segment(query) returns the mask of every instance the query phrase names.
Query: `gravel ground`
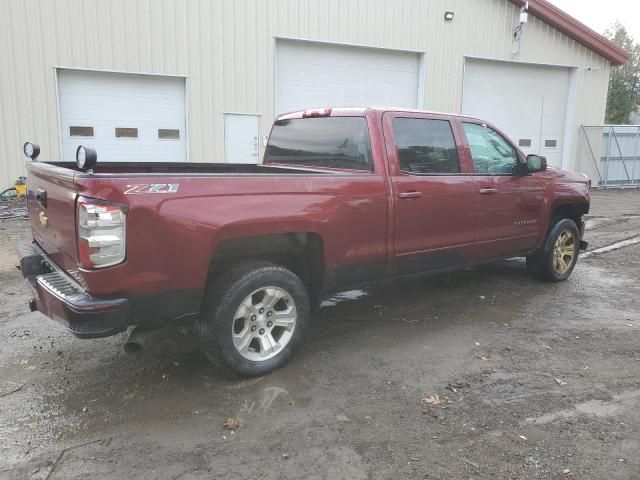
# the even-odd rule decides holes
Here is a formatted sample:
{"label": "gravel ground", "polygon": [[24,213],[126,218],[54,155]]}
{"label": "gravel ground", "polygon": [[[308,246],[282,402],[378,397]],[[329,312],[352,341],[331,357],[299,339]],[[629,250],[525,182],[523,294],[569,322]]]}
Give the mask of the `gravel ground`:
{"label": "gravel ground", "polygon": [[[27,310],[28,291],[14,265],[13,244],[29,235],[27,221],[0,220],[0,478],[19,479],[131,478],[348,479],[428,478],[485,479],[573,478],[588,479],[640,479],[640,243],[582,258],[569,282],[542,285],[529,277],[520,259],[444,275],[391,282],[331,298],[318,313],[307,342],[288,366],[268,376],[249,380],[227,380],[197,351],[186,329],[167,328],[153,334],[146,349],[133,356],[123,353],[124,335],[92,341],[74,339],[55,323]],[[640,236],[640,191],[595,192],[587,236],[591,250]],[[226,417],[234,417],[240,424],[234,432],[223,428]]]}

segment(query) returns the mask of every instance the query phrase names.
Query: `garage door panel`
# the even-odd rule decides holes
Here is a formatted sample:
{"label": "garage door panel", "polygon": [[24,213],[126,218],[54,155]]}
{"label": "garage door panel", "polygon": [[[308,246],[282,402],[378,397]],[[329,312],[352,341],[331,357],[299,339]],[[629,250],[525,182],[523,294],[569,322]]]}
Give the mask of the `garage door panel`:
{"label": "garage door panel", "polygon": [[[60,111],[62,155],[64,160],[73,161],[78,144],[88,144],[97,148],[99,161],[186,161],[186,123],[185,84],[183,78],[65,70],[59,70],[58,75],[58,84]],[[70,126],[93,127],[93,137],[70,135]],[[117,128],[137,128],[137,136],[132,138],[115,135]],[[159,129],[179,130],[178,139],[159,138]]]}
{"label": "garage door panel", "polygon": [[303,42],[279,40],[276,49],[276,113],[322,106],[362,106],[386,104],[412,108],[416,108],[418,99],[419,56],[415,53]]}
{"label": "garage door panel", "polygon": [[378,68],[369,68],[365,69],[355,66],[334,66],[329,67],[321,65],[305,65],[302,73],[299,65],[285,64],[277,71],[282,80],[281,84],[312,85],[324,85],[328,83],[332,85],[352,86],[355,78],[359,84],[370,85],[385,85],[400,90],[415,92],[416,88],[416,72],[394,71]]}
{"label": "garage door panel", "polygon": [[[108,96],[98,96],[62,95],[60,101],[64,107],[65,118],[91,118],[89,115],[103,119],[115,120],[162,117],[183,119],[184,115],[184,103],[180,101],[144,99],[138,97],[126,98],[116,98]],[[109,108],[104,108],[107,103]]]}
{"label": "garage door panel", "polygon": [[[522,140],[530,141],[531,145],[519,147],[526,153],[539,153],[547,155],[550,165],[560,166],[567,114],[567,101],[569,92],[570,68],[524,64],[517,62],[504,62],[474,59],[466,59],[465,64],[462,109],[463,113],[483,118],[492,123],[502,130],[517,144]],[[555,147],[545,148],[545,140],[553,140]]]}

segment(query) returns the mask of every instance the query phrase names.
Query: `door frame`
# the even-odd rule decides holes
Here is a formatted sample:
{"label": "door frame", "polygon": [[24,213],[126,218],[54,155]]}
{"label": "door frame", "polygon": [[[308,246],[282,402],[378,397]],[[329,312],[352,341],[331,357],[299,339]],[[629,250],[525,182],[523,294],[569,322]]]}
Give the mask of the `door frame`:
{"label": "door frame", "polygon": [[224,163],[230,163],[227,159],[227,136],[226,121],[227,117],[232,115],[237,116],[251,116],[256,118],[257,122],[257,133],[256,131],[257,139],[257,160],[256,164],[262,164],[262,152],[263,148],[260,136],[261,136],[261,125],[262,115],[259,113],[244,112],[228,111],[223,111],[223,127],[224,149]]}

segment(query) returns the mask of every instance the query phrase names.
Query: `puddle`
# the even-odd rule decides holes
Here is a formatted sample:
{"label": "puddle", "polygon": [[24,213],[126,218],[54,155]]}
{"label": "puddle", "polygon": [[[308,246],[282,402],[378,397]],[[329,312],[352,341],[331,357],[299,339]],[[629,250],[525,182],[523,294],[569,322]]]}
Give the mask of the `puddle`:
{"label": "puddle", "polygon": [[337,294],[331,296],[321,302],[321,307],[327,307],[334,306],[341,302],[355,300],[370,294],[364,290],[351,290],[349,291],[341,292]]}
{"label": "puddle", "polygon": [[591,400],[577,404],[571,409],[560,410],[537,417],[526,418],[525,423],[542,425],[554,422],[555,420],[575,417],[581,414],[599,417],[606,417],[615,415],[619,413],[623,410],[630,407],[637,408],[638,400],[640,396],[640,390],[624,392],[618,395],[614,395],[612,401]]}

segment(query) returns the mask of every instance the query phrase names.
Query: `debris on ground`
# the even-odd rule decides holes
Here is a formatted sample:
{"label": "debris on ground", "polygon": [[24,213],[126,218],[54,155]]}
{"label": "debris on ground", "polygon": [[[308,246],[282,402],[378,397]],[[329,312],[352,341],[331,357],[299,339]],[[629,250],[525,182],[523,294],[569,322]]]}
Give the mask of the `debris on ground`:
{"label": "debris on ground", "polygon": [[341,413],[336,415],[336,419],[340,422],[345,422],[343,423],[349,422],[349,419],[345,414]]}
{"label": "debris on ground", "polygon": [[480,465],[478,463],[463,457],[460,459],[465,463],[475,468],[475,469],[479,469],[480,467]]}
{"label": "debris on ground", "polygon": [[53,463],[51,468],[45,478],[45,480],[48,480],[60,462],[64,455],[66,453],[81,447],[101,442],[104,443],[104,439],[94,440],[90,441],[77,445],[63,449]]}
{"label": "debris on ground", "polygon": [[0,196],[0,202],[4,203],[0,207],[0,220],[17,219],[28,219],[28,211],[26,207],[26,202],[22,199],[16,197],[15,195],[11,196],[5,194],[4,196]]}
{"label": "debris on ground", "polygon": [[567,385],[567,382],[566,382],[559,378],[554,378],[554,380],[558,385],[563,386]]}
{"label": "debris on ground", "polygon": [[13,389],[7,392],[1,393],[0,392],[0,397],[4,397],[10,395],[19,391],[24,387],[24,384],[20,384],[20,385]]}
{"label": "debris on ground", "polygon": [[469,384],[465,382],[455,380],[452,382],[447,384],[446,389],[451,391],[451,392],[455,393],[459,390],[469,386]]}
{"label": "debris on ground", "polygon": [[442,402],[438,394],[434,394],[423,398],[422,403],[429,405],[438,405],[442,404]]}
{"label": "debris on ground", "polygon": [[527,441],[527,437],[523,435],[519,435],[519,438],[525,441]]}
{"label": "debris on ground", "polygon": [[524,466],[532,466],[536,468],[540,468],[542,466],[541,465],[540,461],[536,459],[532,456],[528,456],[523,463]]}
{"label": "debris on ground", "polygon": [[240,425],[239,420],[235,417],[227,417],[223,423],[223,427],[228,430],[236,430],[238,429]]}
{"label": "debris on ground", "polygon": [[571,473],[571,470],[569,469],[564,469],[562,473],[566,475]]}

